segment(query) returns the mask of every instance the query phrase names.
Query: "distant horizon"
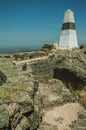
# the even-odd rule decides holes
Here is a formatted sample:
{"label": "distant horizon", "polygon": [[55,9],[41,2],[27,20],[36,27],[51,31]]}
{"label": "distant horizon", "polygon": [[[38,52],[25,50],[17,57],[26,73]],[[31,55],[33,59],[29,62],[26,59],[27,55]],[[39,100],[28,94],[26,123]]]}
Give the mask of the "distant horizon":
{"label": "distant horizon", "polygon": [[75,19],[76,30],[79,44],[84,44],[82,43],[86,42],[86,35],[85,37],[86,31],[85,27],[86,25],[86,15],[84,15],[84,12],[86,12],[86,6],[85,8],[86,2],[86,1],[76,0],[71,0],[73,1],[66,0],[66,2],[63,0],[40,0],[30,0],[32,1],[24,0],[2,0],[4,1],[0,1],[0,48],[19,47],[24,47],[28,46],[28,47],[32,46],[35,48],[43,46],[44,44],[51,43],[51,44],[56,41],[59,41],[59,39],[61,31],[64,14],[67,9],[71,9],[74,13]]}
{"label": "distant horizon", "polygon": [[[44,44],[39,44],[35,46],[33,45],[27,44],[29,45],[24,45],[24,43],[21,47],[21,45],[17,45],[15,46],[16,45],[12,46],[14,45],[8,46],[4,46],[0,47],[0,53],[4,53],[2,54],[9,53],[14,53],[21,52],[34,51],[40,50],[45,44],[54,44],[52,43],[46,43]],[[84,42],[80,44],[79,43],[79,48],[81,44],[84,44]]]}
{"label": "distant horizon", "polygon": [[[24,44],[13,44],[9,45],[8,43],[8,46],[0,45],[0,48],[8,48],[12,47],[10,48],[23,47],[28,47],[26,46],[35,48],[37,45],[37,47],[41,47],[45,45],[46,44],[51,44],[58,43],[58,39],[57,41],[52,41],[40,43],[38,43],[34,44],[36,43],[32,44],[28,43],[26,44],[22,43]],[[79,45],[86,44],[86,41],[84,40],[79,40],[78,43]]]}

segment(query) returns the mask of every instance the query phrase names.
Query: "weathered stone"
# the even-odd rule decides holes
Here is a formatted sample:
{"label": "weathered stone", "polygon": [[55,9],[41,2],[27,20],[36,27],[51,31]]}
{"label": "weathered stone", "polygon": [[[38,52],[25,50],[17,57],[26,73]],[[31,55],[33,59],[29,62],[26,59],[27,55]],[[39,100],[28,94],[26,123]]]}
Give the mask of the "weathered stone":
{"label": "weathered stone", "polygon": [[57,52],[55,53],[56,65],[54,69],[54,78],[56,78],[62,80],[66,85],[67,86],[70,88],[75,89],[73,90],[78,89],[82,89],[83,85],[84,87],[86,83],[86,66],[85,68],[86,64],[86,55],[82,52],[84,51],[76,50],[61,50],[61,52]]}
{"label": "weathered stone", "polygon": [[32,73],[34,76],[35,74],[35,78],[40,81],[46,81],[44,80],[48,81],[46,80],[53,78],[54,74],[53,67],[54,69],[54,64],[53,59],[51,63],[51,59],[49,60],[44,60],[36,62],[35,61],[32,65],[31,63]]}
{"label": "weathered stone", "polygon": [[30,128],[30,125],[28,119],[25,117],[24,116],[20,122],[20,124],[18,124],[18,126],[14,129],[17,130],[26,130]]}
{"label": "weathered stone", "polygon": [[52,79],[48,81],[45,86],[46,88],[46,93],[48,91],[49,94],[46,96],[48,97],[44,96],[44,100],[46,103],[45,102],[45,107],[48,108],[52,106],[58,106],[62,104],[64,104],[68,102],[77,102],[77,97],[71,92],[70,91],[63,83],[62,81],[56,79]]}
{"label": "weathered stone", "polygon": [[[22,65],[24,64],[19,64],[13,65],[13,64],[10,60],[4,58],[0,59],[1,63],[0,62],[0,67],[3,73],[5,73],[7,77],[7,82],[0,87],[0,104],[1,112],[0,116],[1,130],[13,130],[38,130],[36,129],[43,130],[62,130],[68,128],[74,129],[72,130],[82,129],[82,130],[86,127],[85,124],[86,117],[85,114],[85,110],[81,111],[81,114],[77,115],[79,114],[82,107],[79,102],[79,99],[75,94],[73,90],[82,89],[85,91],[85,89],[83,89],[86,84],[86,57],[84,49],[80,50],[81,49],[75,49],[71,50],[63,50],[53,51],[53,53],[49,55],[48,59],[44,60],[38,60],[33,62],[29,66],[28,62],[26,71],[22,71]],[[80,93],[80,97],[85,97],[85,92]],[[6,117],[3,115],[7,115],[6,121],[3,122],[3,117]],[[76,117],[74,121],[73,115],[76,115],[77,119]],[[40,123],[42,119],[42,123],[38,129],[38,127]],[[71,118],[73,122],[68,122]],[[66,120],[65,116],[66,117],[68,118],[67,122],[64,120]],[[64,124],[67,123],[68,127]],[[74,113],[72,114],[70,116],[70,113]],[[41,83],[38,81],[42,81]],[[81,126],[78,124],[82,124]],[[32,74],[33,72],[34,76]],[[3,110],[4,112],[1,111]],[[57,125],[59,124],[60,126]]]}
{"label": "weathered stone", "polygon": [[[42,120],[42,122],[39,127],[38,130],[63,130],[65,129],[70,130],[68,129],[72,130],[73,127],[75,130],[79,128],[79,129],[83,127],[84,128],[85,128],[86,111],[85,110],[79,102],[77,96],[76,97],[72,90],[72,92],[64,85],[62,81],[55,79],[51,79],[46,83],[40,83],[39,86],[41,89],[44,96],[43,100],[43,104],[44,114]],[[83,121],[82,125],[80,126],[77,122],[81,122]],[[77,123],[77,125],[75,124]]]}
{"label": "weathered stone", "polygon": [[28,101],[24,101],[19,103],[20,109],[20,113],[22,113],[24,115],[29,116],[34,110],[34,105],[32,100],[30,98]]}
{"label": "weathered stone", "polygon": [[48,81],[46,80],[53,78],[54,76],[54,78],[62,80],[65,84],[65,85],[74,90],[78,89],[82,89],[86,84],[86,56],[83,50],[78,49],[75,49],[71,50],[61,50],[53,51],[53,55],[52,59],[50,56],[47,60],[36,61],[38,62],[33,62],[33,64],[31,64],[32,72],[34,76],[35,74],[35,78],[40,81]]}
{"label": "weathered stone", "polygon": [[76,121],[72,123],[71,128],[73,130],[85,130],[86,128],[86,111],[82,110],[84,111],[82,111],[78,113],[78,120],[76,120]]}
{"label": "weathered stone", "polygon": [[[37,128],[40,122],[40,117],[42,116],[41,111],[42,111],[41,106],[42,108],[41,101],[41,97],[40,92],[38,87],[39,85],[38,81],[35,81],[33,77],[28,75],[31,74],[31,70],[30,65],[27,65],[27,71],[22,71],[22,64],[17,64],[14,66],[10,60],[6,59],[2,58],[4,59],[1,59],[3,62],[0,63],[0,65],[4,73],[5,72],[6,74],[8,79],[7,82],[0,87],[0,108],[3,110],[0,110],[0,126],[1,130],[21,130],[32,129],[32,123],[30,122],[34,122],[33,125],[34,125],[34,129],[38,129]],[[31,117],[33,118],[30,118]]]}
{"label": "weathered stone", "polygon": [[10,123],[9,120],[10,122],[9,115],[9,114],[7,110],[5,109],[0,109],[0,130],[9,130],[10,128]]}

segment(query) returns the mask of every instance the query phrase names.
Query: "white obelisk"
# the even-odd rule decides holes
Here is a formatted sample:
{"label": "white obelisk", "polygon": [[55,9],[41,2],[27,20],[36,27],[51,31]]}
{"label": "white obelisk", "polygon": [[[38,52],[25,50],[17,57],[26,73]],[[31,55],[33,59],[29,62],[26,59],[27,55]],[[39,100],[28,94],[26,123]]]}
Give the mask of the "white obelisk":
{"label": "white obelisk", "polygon": [[78,48],[78,44],[76,31],[75,24],[74,16],[73,12],[69,9],[65,12],[64,17],[64,21],[63,22],[62,29],[59,42],[59,46],[65,48]]}

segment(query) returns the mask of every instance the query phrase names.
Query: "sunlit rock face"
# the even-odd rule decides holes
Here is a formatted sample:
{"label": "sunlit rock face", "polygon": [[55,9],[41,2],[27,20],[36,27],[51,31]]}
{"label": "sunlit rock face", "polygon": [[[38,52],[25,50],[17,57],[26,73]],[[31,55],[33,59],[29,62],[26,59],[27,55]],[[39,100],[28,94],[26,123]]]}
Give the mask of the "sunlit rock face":
{"label": "sunlit rock face", "polygon": [[34,80],[34,79],[31,73],[31,69],[29,65],[27,65],[27,70],[25,71],[22,70],[22,65],[25,63],[17,65],[16,65],[11,62],[11,60],[5,58],[1,58],[3,59],[0,59],[0,67],[3,73],[0,73],[1,74],[3,74],[3,78],[2,79],[4,78],[4,74],[6,75],[7,79],[7,81],[3,84],[0,87],[0,130],[27,130],[31,129],[32,130],[37,129],[37,128],[39,125],[41,119],[42,113],[42,98],[39,89],[39,85],[38,81]]}

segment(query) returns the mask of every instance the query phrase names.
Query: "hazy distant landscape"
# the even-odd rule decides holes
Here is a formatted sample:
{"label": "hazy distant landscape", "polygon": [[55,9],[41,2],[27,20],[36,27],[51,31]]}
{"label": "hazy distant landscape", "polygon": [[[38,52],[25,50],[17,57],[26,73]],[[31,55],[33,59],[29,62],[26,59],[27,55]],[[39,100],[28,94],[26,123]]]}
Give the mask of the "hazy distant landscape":
{"label": "hazy distant landscape", "polygon": [[21,46],[20,45],[16,46],[0,46],[0,53],[11,53],[24,52],[29,51],[38,50],[43,46],[41,45],[34,45],[36,44],[32,45],[25,45],[25,44]]}
{"label": "hazy distant landscape", "polygon": [[[34,45],[29,45],[31,44],[25,45],[26,44],[20,45],[16,46],[18,45],[12,46],[13,45],[9,46],[11,45],[7,46],[1,46],[0,44],[0,53],[14,53],[21,52],[32,51],[41,49],[43,47],[45,43],[43,44],[36,44],[36,46],[34,42]],[[79,41],[79,46],[84,43],[86,43],[85,41]],[[54,43],[50,43],[48,44],[52,44]]]}

